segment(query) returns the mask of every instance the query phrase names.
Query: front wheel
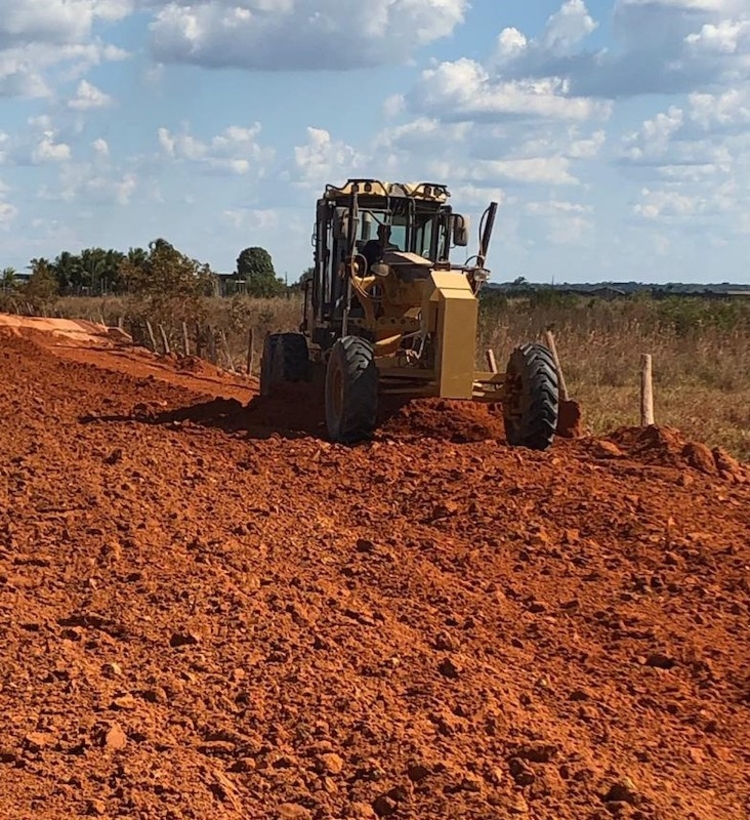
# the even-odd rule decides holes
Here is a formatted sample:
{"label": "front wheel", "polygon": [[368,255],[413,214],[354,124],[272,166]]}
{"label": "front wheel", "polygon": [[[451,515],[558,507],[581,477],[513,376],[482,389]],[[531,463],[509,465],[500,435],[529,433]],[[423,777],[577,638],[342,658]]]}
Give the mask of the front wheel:
{"label": "front wheel", "polygon": [[504,406],[504,423],[507,441],[512,446],[520,446],[536,450],[546,450],[553,442],[558,422],[559,402],[559,383],[557,371],[551,352],[542,344],[528,343],[517,347],[511,354],[506,375],[506,398]]}
{"label": "front wheel", "polygon": [[378,375],[373,346],[365,339],[355,336],[346,336],[336,341],[331,350],[327,364],[325,388],[325,411],[328,434],[332,441],[340,443],[351,443],[371,437],[375,429],[378,403]]}

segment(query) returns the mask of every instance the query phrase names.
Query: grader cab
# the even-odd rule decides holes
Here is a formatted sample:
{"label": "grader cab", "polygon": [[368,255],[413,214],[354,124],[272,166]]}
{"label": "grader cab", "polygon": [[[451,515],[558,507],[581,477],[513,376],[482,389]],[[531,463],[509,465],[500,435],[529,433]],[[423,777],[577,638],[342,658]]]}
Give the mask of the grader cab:
{"label": "grader cab", "polygon": [[406,399],[425,397],[484,402],[502,406],[507,440],[512,445],[544,450],[553,442],[558,416],[558,375],[549,349],[537,343],[525,343],[512,351],[505,374],[477,369],[478,292],[490,276],[485,264],[498,204],[491,203],[481,220],[478,253],[461,265],[450,261],[451,250],[468,246],[468,220],[452,210],[445,185],[388,183],[370,179],[350,179],[341,187],[328,185],[318,202],[314,238],[314,273],[305,286],[303,317],[298,333],[274,333],[265,338],[261,367],[261,395],[270,395],[280,383],[312,381],[316,368],[321,375],[328,436],[334,442],[351,443],[370,437],[376,428],[380,396],[395,395]]}

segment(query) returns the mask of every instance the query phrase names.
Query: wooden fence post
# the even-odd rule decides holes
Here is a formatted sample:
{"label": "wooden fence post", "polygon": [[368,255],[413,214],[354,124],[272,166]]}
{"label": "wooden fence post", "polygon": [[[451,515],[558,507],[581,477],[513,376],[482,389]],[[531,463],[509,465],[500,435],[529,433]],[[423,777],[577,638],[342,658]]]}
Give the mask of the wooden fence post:
{"label": "wooden fence post", "polygon": [[153,328],[149,320],[146,320],[146,326],[150,341],[151,345],[152,352],[157,352],[157,348],[156,339],[154,333]]}
{"label": "wooden fence post", "polygon": [[640,423],[642,427],[653,425],[655,424],[654,409],[652,359],[651,354],[643,354],[641,357],[641,377],[640,381],[641,385],[640,396]]}
{"label": "wooden fence post", "polygon": [[171,351],[167,335],[164,327],[161,323],[158,326],[163,345],[165,355],[170,355]]}

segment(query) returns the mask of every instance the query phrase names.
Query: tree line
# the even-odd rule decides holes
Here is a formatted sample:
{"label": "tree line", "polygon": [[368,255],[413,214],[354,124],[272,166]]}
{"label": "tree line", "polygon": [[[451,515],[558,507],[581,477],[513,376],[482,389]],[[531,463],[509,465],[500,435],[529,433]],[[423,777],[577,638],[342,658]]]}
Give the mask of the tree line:
{"label": "tree line", "polygon": [[0,271],[0,293],[25,297],[30,301],[49,300],[59,296],[98,296],[164,292],[175,287],[196,291],[204,295],[224,295],[245,294],[249,296],[270,298],[286,295],[288,291],[297,290],[310,271],[305,271],[297,282],[289,287],[276,273],[271,255],[265,248],[254,246],[243,249],[237,257],[235,269],[229,277],[221,277],[206,264],[190,258],[161,237],[150,243],[148,248],[132,247],[126,252],[98,247],[86,248],[77,253],[63,251],[53,260],[42,257],[31,259],[25,275],[10,266]]}

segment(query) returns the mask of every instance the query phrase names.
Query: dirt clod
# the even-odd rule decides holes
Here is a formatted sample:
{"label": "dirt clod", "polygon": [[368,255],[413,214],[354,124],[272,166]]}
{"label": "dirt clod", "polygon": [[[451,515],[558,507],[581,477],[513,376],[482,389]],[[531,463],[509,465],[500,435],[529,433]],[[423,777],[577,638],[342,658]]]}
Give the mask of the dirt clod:
{"label": "dirt clod", "polygon": [[106,731],[103,736],[103,744],[106,750],[114,752],[123,750],[127,744],[127,736],[118,723],[113,723]]}
{"label": "dirt clod", "polygon": [[628,777],[624,777],[611,785],[604,798],[605,802],[616,802],[634,804],[638,802],[639,798],[638,792],[632,780]]}

